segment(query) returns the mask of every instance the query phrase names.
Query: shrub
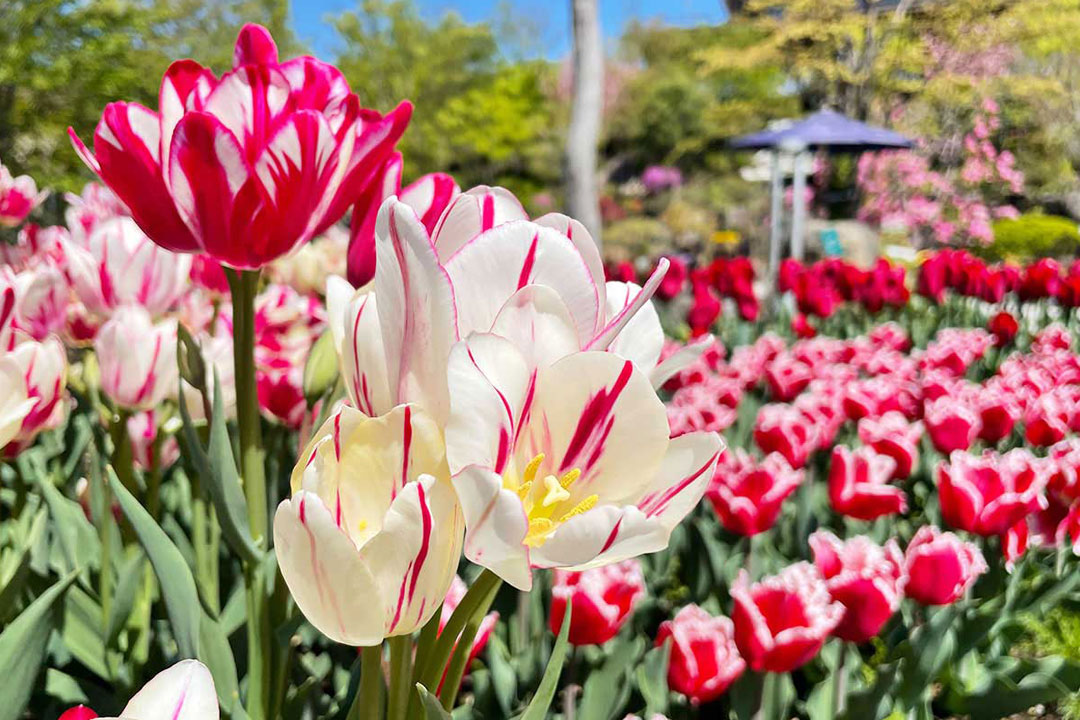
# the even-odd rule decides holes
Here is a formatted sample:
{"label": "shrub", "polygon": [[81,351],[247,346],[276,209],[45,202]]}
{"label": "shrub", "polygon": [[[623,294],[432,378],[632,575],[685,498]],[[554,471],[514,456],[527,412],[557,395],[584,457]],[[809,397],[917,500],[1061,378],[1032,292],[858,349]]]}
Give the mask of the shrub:
{"label": "shrub", "polygon": [[1080,230],[1075,222],[1065,217],[1029,213],[1014,219],[1004,219],[993,223],[994,240],[991,245],[981,250],[981,254],[991,259],[998,260],[1008,258],[1027,260],[1032,258],[1073,254],[1080,248]]}

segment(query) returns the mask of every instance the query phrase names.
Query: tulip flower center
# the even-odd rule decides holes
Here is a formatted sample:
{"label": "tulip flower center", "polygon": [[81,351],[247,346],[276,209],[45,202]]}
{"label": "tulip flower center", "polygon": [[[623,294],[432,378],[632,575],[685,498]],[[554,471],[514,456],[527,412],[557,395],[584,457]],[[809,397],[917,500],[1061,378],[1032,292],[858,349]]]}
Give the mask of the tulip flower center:
{"label": "tulip flower center", "polygon": [[571,518],[592,509],[599,499],[595,493],[575,502],[572,487],[581,475],[580,469],[574,468],[559,476],[549,473],[542,475],[540,471],[546,455],[542,453],[532,459],[525,468],[519,479],[511,472],[504,476],[504,487],[516,493],[521,500],[529,522],[529,528],[524,543],[532,547],[542,546],[559,526]]}

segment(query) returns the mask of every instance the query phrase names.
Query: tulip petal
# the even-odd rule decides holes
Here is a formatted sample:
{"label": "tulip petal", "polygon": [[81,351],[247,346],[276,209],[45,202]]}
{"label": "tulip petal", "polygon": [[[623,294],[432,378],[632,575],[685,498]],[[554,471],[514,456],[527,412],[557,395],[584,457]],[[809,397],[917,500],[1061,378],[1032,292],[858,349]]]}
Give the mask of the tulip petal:
{"label": "tulip petal", "polygon": [[698,504],[713,477],[717,461],[725,447],[722,438],[716,433],[696,432],[686,434],[672,439],[652,485],[636,504],[649,518],[656,518],[670,531]]}
{"label": "tulip petal", "polygon": [[585,342],[595,334],[600,317],[600,292],[593,282],[587,266],[572,242],[557,231],[527,222],[516,221],[499,225],[479,235],[463,246],[446,263],[446,269],[457,293],[459,334],[465,336],[472,332],[489,332],[499,311],[517,291],[530,284],[545,285],[555,290],[566,305],[574,322],[580,342]]}
{"label": "tulip petal", "polygon": [[444,211],[461,192],[453,177],[445,173],[431,173],[421,177],[403,189],[399,195],[399,199],[414,209],[418,217],[431,234]]}
{"label": "tulip petal", "polygon": [[380,587],[386,622],[385,635],[392,636],[407,634],[422,627],[439,608],[456,574],[462,544],[464,524],[453,487],[446,479],[438,480],[430,476],[422,476],[419,481],[410,483],[398,494],[387,514],[382,529],[360,552]]}
{"label": "tulip petal", "polygon": [[337,275],[328,275],[325,293],[328,325],[332,335],[334,344],[340,358],[342,351],[345,335],[348,308],[353,299],[359,292],[343,278]]}
{"label": "tulip petal", "polygon": [[265,27],[251,23],[244,25],[239,34],[235,45],[233,62],[235,67],[250,64],[275,65],[278,61],[278,51],[275,43],[270,33]]}
{"label": "tulip petal", "polygon": [[380,210],[376,233],[377,265],[374,290],[379,299],[377,309],[383,337],[389,386],[395,402],[415,402],[426,409],[440,424],[446,421],[449,405],[446,375],[446,366],[451,346],[456,339],[454,289],[446,273],[439,263],[425,229],[419,222],[411,208],[391,197]]}
{"label": "tulip petal", "polygon": [[217,81],[212,72],[193,60],[185,59],[173,62],[165,72],[159,91],[160,134],[160,156],[167,158],[171,147],[172,137],[175,127],[187,110],[201,111],[207,98],[215,86]]}
{"label": "tulip petal", "polygon": [[557,567],[577,571],[601,566],[661,550],[667,546],[670,532],[658,518],[649,518],[635,506],[603,505],[571,518],[558,527],[546,542],[532,551],[532,562],[535,567]]}
{"label": "tulip petal", "polygon": [[500,224],[520,220],[528,220],[528,215],[515,196],[504,188],[499,187],[477,186],[458,196],[439,220],[431,236],[440,260],[444,263],[462,247],[478,235]]}
{"label": "tulip petal", "polygon": [[500,310],[493,323],[491,333],[506,338],[521,352],[530,368],[544,367],[580,349],[578,337],[568,309],[560,297],[552,288],[541,285],[527,285],[515,293]]}
{"label": "tulip petal", "polygon": [[[664,343],[664,335],[656,309],[651,302],[646,302],[632,317],[608,348],[609,351],[632,361],[639,370],[649,374],[657,365]],[[617,317],[638,295],[643,288],[635,284],[611,281],[606,284],[606,317],[611,318]]]}
{"label": "tulip petal", "polygon": [[387,412],[395,405],[394,396],[389,383],[387,363],[375,292],[362,292],[355,295],[347,306],[342,347],[341,370],[351,404],[362,412],[373,417]]}
{"label": "tulip petal", "polygon": [[505,338],[491,334],[477,334],[455,345],[451,351],[447,370],[451,405],[450,418],[446,426],[447,453],[452,473],[473,464],[490,468],[500,474],[505,470],[512,453],[520,422],[532,389],[535,385],[535,372],[531,371],[521,353]]}
{"label": "tulip petal", "polygon": [[195,660],[184,660],[161,672],[148,682],[128,703],[121,715],[127,720],[216,720],[219,716],[218,703],[213,679],[207,667]]}
{"label": "tulip petal", "polygon": [[351,540],[337,525],[332,515],[317,495],[302,491],[279,505],[274,521],[275,550],[281,572],[297,605],[310,623],[335,642],[356,646],[373,646],[384,639],[385,619],[381,609],[379,586]]}
{"label": "tulip petal", "polygon": [[618,314],[608,320],[607,324],[593,337],[584,345],[585,349],[603,351],[608,349],[627,325],[655,293],[667,272],[670,262],[665,258],[661,258],[652,274],[643,287],[634,297]]}
{"label": "tulip petal", "polygon": [[13,356],[0,356],[0,451],[15,438],[22,426],[24,419],[34,407],[36,400],[28,398],[22,369]]}
{"label": "tulip petal", "polygon": [[585,226],[581,222],[560,213],[550,213],[537,218],[534,222],[542,226],[553,228],[569,238],[578,250],[585,262],[593,279],[594,284],[599,288],[604,286],[605,278],[602,261],[598,247],[594,239]]}
{"label": "tulip petal", "polygon": [[491,570],[517,589],[528,592],[532,586],[529,548],[522,543],[528,533],[529,521],[519,497],[513,492],[504,488],[501,477],[487,468],[471,464],[453,477],[453,483],[465,518],[466,530],[464,553],[469,560]]}
{"label": "tulip petal", "polygon": [[420,409],[405,404],[380,417],[368,417],[361,412],[346,406],[330,417],[305,448],[291,478],[293,493],[302,490],[318,495],[338,526],[360,547],[383,529],[385,515],[401,492],[423,475],[449,476],[440,428]]}
{"label": "tulip petal", "polygon": [[575,353],[540,371],[530,419],[520,441],[516,443],[515,456],[522,465],[542,452],[552,472],[559,476],[574,469],[582,471],[571,491],[578,500],[594,494],[599,496],[599,504],[607,504],[611,498],[639,497],[651,483],[667,449],[669,432],[666,411],[643,373],[636,372],[631,362],[607,353]]}

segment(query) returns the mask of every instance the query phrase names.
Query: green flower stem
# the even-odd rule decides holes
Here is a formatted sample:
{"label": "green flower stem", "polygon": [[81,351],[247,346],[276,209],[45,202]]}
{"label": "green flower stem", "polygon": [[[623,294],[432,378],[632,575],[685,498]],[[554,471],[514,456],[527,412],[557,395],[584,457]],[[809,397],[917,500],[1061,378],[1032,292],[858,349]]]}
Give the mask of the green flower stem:
{"label": "green flower stem", "polygon": [[361,671],[360,686],[347,720],[381,720],[381,712],[383,685],[382,662],[383,646],[380,644],[375,646],[361,649]]}
{"label": "green flower stem", "polygon": [[416,649],[416,659],[413,670],[413,680],[414,684],[420,681],[420,673],[423,668],[423,659],[428,657],[432,651],[438,638],[442,609],[441,605],[439,609],[434,613],[427,623],[422,629],[417,642]]}
{"label": "green flower stem", "polygon": [[767,716],[767,708],[771,705],[777,682],[776,674],[768,671],[763,674],[757,708],[751,720],[773,720]]}
{"label": "green flower stem", "polygon": [[[235,378],[240,447],[240,470],[244,485],[250,530],[256,543],[262,548],[267,547],[268,510],[255,365],[254,308],[259,279],[259,271],[238,271],[227,269],[233,304],[233,339]],[[262,567],[250,562],[244,570],[247,600],[248,682],[246,710],[251,720],[268,720],[268,714],[271,655],[271,636],[268,611],[267,585]]]}
{"label": "green flower stem", "polygon": [[390,680],[387,713],[387,720],[406,720],[410,696],[413,694],[412,671],[412,642],[410,634],[391,638],[387,641],[390,649]]}
{"label": "green flower stem", "polygon": [[469,589],[441,632],[430,654],[425,657],[418,657],[417,663],[421,664],[418,681],[430,690],[438,685],[456,642],[468,622],[484,604],[480,615],[485,614],[502,582],[501,578],[486,568]]}
{"label": "green flower stem", "polygon": [[490,583],[490,588],[487,595],[483,597],[467,622],[453,650],[439,696],[444,708],[448,711],[452,709],[454,704],[471,655],[472,645],[480,626],[492,603],[500,587],[500,582]]}

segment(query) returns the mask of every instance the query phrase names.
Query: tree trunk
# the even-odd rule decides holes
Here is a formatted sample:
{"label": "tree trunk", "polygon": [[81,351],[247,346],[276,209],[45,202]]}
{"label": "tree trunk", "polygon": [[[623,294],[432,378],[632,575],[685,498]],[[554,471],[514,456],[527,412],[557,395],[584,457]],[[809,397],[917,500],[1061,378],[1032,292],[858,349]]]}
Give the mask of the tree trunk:
{"label": "tree trunk", "polygon": [[598,0],[571,0],[573,21],[573,92],[570,122],[566,146],[566,189],[568,214],[582,222],[593,236],[599,246],[601,240],[601,222],[597,191],[597,148],[602,116],[604,58],[598,11]]}

